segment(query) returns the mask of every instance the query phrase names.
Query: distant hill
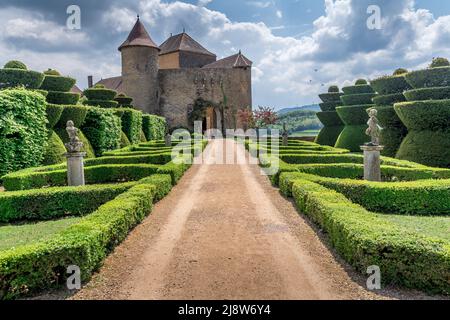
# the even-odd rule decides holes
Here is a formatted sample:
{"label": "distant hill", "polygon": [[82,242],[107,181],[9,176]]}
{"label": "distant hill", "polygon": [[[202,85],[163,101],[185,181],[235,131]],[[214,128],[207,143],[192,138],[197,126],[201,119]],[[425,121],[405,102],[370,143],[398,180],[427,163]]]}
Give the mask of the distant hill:
{"label": "distant hill", "polygon": [[288,108],[281,110],[285,113],[280,114],[280,111],[278,114],[278,120],[275,125],[269,126],[273,129],[277,129],[282,130],[283,126],[283,123],[286,123],[287,130],[289,131],[289,134],[293,134],[301,132],[315,130],[315,131],[320,130],[323,126],[320,122],[316,115],[317,111],[310,109],[314,109],[314,106],[307,106],[303,107],[293,108]]}
{"label": "distant hill", "polygon": [[307,105],[299,107],[294,107],[284,108],[278,111],[278,115],[283,115],[287,113],[294,112],[292,111],[309,110],[319,112],[320,110],[320,108],[318,104],[315,104],[311,105]]}

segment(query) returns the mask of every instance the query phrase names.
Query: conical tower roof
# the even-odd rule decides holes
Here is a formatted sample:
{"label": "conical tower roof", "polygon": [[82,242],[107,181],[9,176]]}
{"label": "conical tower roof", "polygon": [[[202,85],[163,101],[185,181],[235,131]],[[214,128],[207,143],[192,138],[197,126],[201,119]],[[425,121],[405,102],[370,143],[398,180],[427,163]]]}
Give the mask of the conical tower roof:
{"label": "conical tower roof", "polygon": [[119,47],[119,51],[126,47],[140,46],[143,47],[151,47],[160,50],[160,49],[151,38],[138,16],[137,20],[126,41]]}

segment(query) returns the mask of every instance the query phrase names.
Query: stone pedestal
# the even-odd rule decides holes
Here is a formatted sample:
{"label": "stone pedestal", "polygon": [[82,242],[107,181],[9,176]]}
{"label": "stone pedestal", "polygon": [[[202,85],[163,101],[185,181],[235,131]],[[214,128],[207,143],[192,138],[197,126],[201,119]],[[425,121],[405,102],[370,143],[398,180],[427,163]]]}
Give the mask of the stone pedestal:
{"label": "stone pedestal", "polygon": [[381,165],[380,152],[385,148],[382,146],[374,146],[366,145],[360,147],[364,152],[364,179],[368,181],[381,182]]}
{"label": "stone pedestal", "polygon": [[168,147],[172,147],[172,141],[170,133],[169,135],[168,133],[165,137],[165,146]]}
{"label": "stone pedestal", "polygon": [[84,168],[84,164],[83,160],[86,155],[86,152],[76,152],[74,153],[66,153],[65,155],[67,159],[67,174],[68,186],[85,186]]}

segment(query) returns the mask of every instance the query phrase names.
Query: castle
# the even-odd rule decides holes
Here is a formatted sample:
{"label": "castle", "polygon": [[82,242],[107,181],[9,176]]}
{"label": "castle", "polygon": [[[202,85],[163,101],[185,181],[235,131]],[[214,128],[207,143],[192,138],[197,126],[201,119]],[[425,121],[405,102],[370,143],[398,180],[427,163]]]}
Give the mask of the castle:
{"label": "castle", "polygon": [[219,130],[242,128],[238,115],[238,110],[251,109],[252,103],[252,93],[251,74],[252,62],[241,53],[219,60],[216,55],[210,52],[184,32],[180,34],[172,36],[159,46],[154,42],[138,17],[137,21],[125,42],[119,48],[122,58],[122,76],[105,79],[98,82],[106,87],[126,94],[134,99],[134,106],[147,113],[160,115],[166,118],[170,128],[187,128],[192,129],[193,120],[203,121],[203,129],[221,129]]}

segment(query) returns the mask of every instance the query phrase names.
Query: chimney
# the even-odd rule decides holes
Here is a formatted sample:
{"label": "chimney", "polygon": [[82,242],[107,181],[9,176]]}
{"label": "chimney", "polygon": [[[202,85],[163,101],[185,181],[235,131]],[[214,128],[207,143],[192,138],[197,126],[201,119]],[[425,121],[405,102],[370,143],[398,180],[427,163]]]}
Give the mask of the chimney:
{"label": "chimney", "polygon": [[94,76],[90,75],[88,77],[88,88],[92,88],[93,86],[93,77]]}

